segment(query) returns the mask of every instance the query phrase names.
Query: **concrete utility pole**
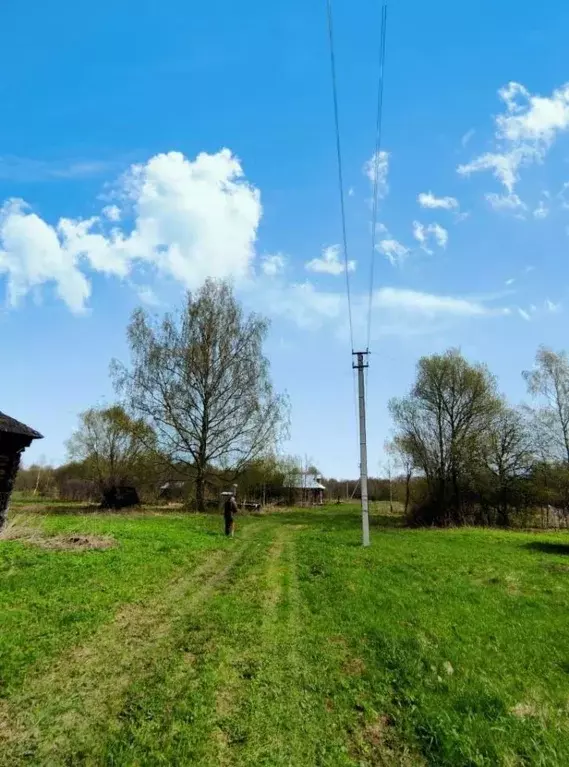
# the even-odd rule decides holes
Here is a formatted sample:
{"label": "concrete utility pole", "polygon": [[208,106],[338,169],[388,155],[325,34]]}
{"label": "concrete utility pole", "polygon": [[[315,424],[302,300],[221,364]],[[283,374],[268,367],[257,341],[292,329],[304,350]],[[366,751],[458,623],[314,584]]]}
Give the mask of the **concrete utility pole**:
{"label": "concrete utility pole", "polygon": [[360,475],[361,495],[362,517],[362,543],[365,548],[370,545],[369,525],[367,459],[366,424],[365,394],[364,375],[364,369],[368,367],[368,363],[364,361],[364,355],[367,361],[368,350],[367,352],[353,352],[353,355],[357,357],[357,364],[353,364],[353,367],[358,370],[359,427],[360,441]]}

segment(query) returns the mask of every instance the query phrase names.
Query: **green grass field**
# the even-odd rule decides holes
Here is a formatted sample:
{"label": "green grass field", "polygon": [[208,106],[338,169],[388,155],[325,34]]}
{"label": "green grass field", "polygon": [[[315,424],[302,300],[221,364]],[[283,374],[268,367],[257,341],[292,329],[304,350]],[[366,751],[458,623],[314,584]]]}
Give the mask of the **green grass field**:
{"label": "green grass field", "polygon": [[[222,537],[220,517],[153,513],[79,515],[32,513],[18,524],[36,529],[28,541],[0,540],[0,765],[271,765],[292,767],[382,765],[569,765],[569,535],[471,530],[405,530],[378,510],[373,518],[372,549],[361,549],[357,507],[335,507],[241,518],[235,540]],[[112,536],[117,545],[103,550],[68,550],[42,546],[42,536]]]}

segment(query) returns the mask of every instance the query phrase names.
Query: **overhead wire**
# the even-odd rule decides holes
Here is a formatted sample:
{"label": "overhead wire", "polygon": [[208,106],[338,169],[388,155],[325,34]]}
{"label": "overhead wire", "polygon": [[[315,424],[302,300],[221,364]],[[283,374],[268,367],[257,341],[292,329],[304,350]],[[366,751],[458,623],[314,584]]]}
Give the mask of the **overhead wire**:
{"label": "overhead wire", "polygon": [[334,46],[332,0],[327,0],[327,14],[332,82],[334,116],[338,175],[343,249],[347,299],[351,348],[353,353],[354,347],[353,322],[352,313],[347,236],[344,195],[343,169],[342,162],[337,85],[336,66]]}
{"label": "overhead wire", "polygon": [[376,249],[377,223],[379,195],[382,142],[383,107],[384,79],[386,47],[387,13],[387,0],[383,0],[381,11],[381,30],[379,52],[379,67],[377,93],[377,99],[375,141],[375,146],[373,158],[374,166],[371,231],[371,250],[369,284],[367,331],[367,342],[366,349],[369,350],[371,338],[372,312]]}

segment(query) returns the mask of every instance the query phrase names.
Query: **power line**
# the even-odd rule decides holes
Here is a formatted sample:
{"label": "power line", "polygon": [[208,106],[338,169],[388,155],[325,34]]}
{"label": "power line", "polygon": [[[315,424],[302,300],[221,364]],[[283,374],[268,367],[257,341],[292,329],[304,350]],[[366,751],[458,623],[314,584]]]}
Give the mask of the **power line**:
{"label": "power line", "polygon": [[367,338],[367,348],[369,349],[371,337],[372,307],[376,249],[376,237],[379,191],[379,175],[382,140],[383,96],[384,88],[384,77],[386,42],[387,14],[387,0],[382,0],[381,29],[379,59],[379,69],[377,95],[376,127],[374,161],[374,176],[372,210],[371,254],[369,287]]}
{"label": "power line", "polygon": [[332,9],[332,0],[327,0],[327,11],[330,57],[332,81],[337,160],[342,233],[346,283],[351,347],[353,352],[354,344],[350,283],[349,272],[349,265],[346,226],[342,161],[337,90],[336,65],[335,60]]}

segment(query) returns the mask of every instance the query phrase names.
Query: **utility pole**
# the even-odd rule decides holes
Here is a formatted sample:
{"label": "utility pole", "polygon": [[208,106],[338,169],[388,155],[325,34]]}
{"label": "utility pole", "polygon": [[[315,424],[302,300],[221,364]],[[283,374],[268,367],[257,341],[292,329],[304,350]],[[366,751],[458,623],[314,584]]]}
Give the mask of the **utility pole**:
{"label": "utility pole", "polygon": [[[353,363],[353,367],[358,371],[359,426],[360,442],[360,473],[361,495],[362,517],[362,543],[365,548],[370,545],[369,525],[367,461],[366,422],[365,394],[364,375],[364,369],[368,367],[367,359],[368,351],[363,352],[352,352],[353,356],[357,357],[357,364]],[[364,355],[367,360],[364,362]]]}

